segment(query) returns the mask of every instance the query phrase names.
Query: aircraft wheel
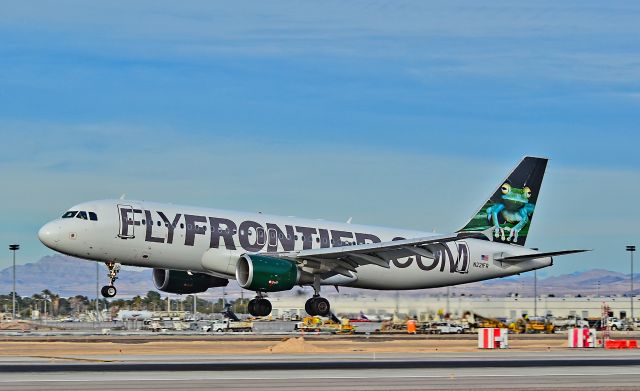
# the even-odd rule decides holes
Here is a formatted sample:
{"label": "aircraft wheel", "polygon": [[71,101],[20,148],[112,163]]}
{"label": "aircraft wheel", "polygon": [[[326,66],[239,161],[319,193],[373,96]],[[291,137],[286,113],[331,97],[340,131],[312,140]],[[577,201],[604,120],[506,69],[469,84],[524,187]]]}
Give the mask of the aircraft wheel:
{"label": "aircraft wheel", "polygon": [[313,302],[314,311],[317,315],[322,316],[327,316],[330,312],[330,304],[328,300],[324,298],[320,297],[317,297]]}
{"label": "aircraft wheel", "polygon": [[311,297],[313,298],[308,299],[305,304],[305,312],[310,316],[315,316],[316,314],[315,310],[314,309],[314,305],[315,297]]}
{"label": "aircraft wheel", "polygon": [[250,315],[255,316],[259,316],[256,310],[256,299],[251,299],[248,303],[248,311]]}
{"label": "aircraft wheel", "polygon": [[105,286],[104,285],[101,289],[101,293],[103,297],[108,298],[114,297],[117,293],[115,286],[109,285]]}
{"label": "aircraft wheel", "polygon": [[255,308],[258,315],[256,316],[266,316],[270,314],[272,310],[272,305],[269,300],[262,298],[263,299],[258,299],[256,302]]}

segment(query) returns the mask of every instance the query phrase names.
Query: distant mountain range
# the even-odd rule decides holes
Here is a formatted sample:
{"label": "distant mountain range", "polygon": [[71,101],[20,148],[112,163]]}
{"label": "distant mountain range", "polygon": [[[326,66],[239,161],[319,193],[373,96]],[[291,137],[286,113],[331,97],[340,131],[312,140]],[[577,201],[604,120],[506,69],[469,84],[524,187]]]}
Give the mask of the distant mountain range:
{"label": "distant mountain range", "polygon": [[[74,296],[79,294],[94,297],[96,293],[96,263],[61,255],[44,256],[39,261],[16,266],[16,290],[19,295],[28,296],[46,289],[65,297]],[[604,295],[621,295],[629,293],[630,283],[630,275],[601,269],[594,269],[586,271],[538,279],[538,294],[559,296],[572,295],[592,296],[597,294]],[[502,297],[515,294],[527,297],[533,296],[533,273],[455,286],[451,288],[452,295],[462,295]],[[124,297],[131,297],[137,295],[144,295],[150,290],[154,290],[151,269],[135,268],[126,268],[121,271],[117,282],[118,294]],[[12,291],[12,268],[8,267],[0,271],[0,294],[6,294]],[[436,295],[446,294],[446,287],[437,289],[403,292],[403,296],[431,294]],[[229,296],[240,295],[241,288],[232,280],[225,290]],[[99,287],[107,283],[107,269],[103,264],[99,264]],[[367,291],[367,295],[383,296],[396,294],[392,291]],[[212,297],[222,294],[220,287],[208,292]],[[333,289],[325,288],[322,293],[328,296],[338,293]],[[356,293],[356,289],[340,288],[340,293]],[[633,276],[638,283],[635,292],[640,291],[640,273]],[[298,288],[294,294],[302,294]],[[249,297],[250,293],[245,291],[244,295]]]}

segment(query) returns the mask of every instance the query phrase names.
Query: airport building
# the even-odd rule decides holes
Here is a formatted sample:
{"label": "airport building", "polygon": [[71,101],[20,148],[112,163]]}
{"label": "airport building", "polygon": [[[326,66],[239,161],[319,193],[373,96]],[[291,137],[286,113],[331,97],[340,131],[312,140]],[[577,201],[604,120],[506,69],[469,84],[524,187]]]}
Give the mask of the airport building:
{"label": "airport building", "polygon": [[[536,303],[533,297],[484,297],[458,296],[454,297],[440,296],[413,296],[409,297],[377,296],[336,295],[330,298],[333,312],[344,314],[357,314],[361,312],[371,315],[382,315],[397,312],[401,314],[418,315],[448,313],[455,317],[460,317],[467,311],[479,314],[486,317],[514,319],[527,315],[564,317],[573,316],[584,318],[600,317],[604,305],[608,305],[614,316],[623,319],[631,317],[631,302],[629,297],[620,296],[612,297],[557,297],[539,296]],[[272,300],[275,316],[279,312],[298,312],[303,310],[304,300],[294,297],[283,296]],[[638,319],[640,310],[640,297],[634,297],[634,316]]]}

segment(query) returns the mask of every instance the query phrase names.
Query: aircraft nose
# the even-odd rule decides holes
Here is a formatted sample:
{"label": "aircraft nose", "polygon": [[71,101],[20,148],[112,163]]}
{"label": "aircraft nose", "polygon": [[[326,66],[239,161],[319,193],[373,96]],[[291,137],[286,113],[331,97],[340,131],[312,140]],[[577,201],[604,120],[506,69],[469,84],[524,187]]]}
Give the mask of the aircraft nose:
{"label": "aircraft nose", "polygon": [[54,222],[49,222],[40,228],[38,232],[38,237],[41,242],[46,246],[53,249],[56,244],[60,241],[60,235],[61,227]]}

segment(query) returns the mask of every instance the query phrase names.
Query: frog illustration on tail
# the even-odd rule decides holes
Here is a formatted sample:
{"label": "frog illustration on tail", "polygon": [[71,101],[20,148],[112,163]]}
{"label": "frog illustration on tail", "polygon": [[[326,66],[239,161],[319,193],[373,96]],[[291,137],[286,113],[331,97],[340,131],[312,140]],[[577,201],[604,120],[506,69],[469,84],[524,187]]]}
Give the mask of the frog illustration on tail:
{"label": "frog illustration on tail", "polygon": [[509,236],[506,240],[517,242],[519,233],[525,225],[529,222],[529,218],[533,213],[535,205],[529,202],[532,195],[531,189],[526,186],[522,189],[514,188],[506,181],[500,188],[501,194],[501,201],[488,207],[486,212],[488,220],[493,222],[495,228],[494,233],[495,237],[505,241],[505,232],[504,228],[500,226],[499,219],[499,213],[507,223],[517,224],[510,228]]}
{"label": "frog illustration on tail", "polygon": [[525,157],[501,184],[479,210],[459,232],[493,232],[493,241],[524,245],[528,234],[547,163],[547,159],[535,157]]}

